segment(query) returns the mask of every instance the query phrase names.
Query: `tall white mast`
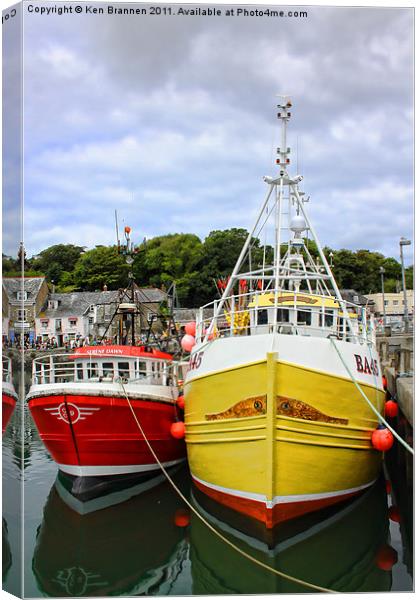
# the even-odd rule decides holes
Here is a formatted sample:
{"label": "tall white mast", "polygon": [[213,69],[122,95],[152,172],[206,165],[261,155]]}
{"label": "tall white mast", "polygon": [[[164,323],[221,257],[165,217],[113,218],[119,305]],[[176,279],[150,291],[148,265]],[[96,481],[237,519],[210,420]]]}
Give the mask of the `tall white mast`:
{"label": "tall white mast", "polygon": [[[277,149],[276,163],[280,170],[276,177],[263,177],[264,181],[269,185],[269,190],[260,210],[258,217],[243,247],[228,283],[214,313],[212,320],[205,337],[205,342],[209,338],[226,301],[230,294],[238,278],[243,277],[249,279],[261,277],[263,281],[271,279],[274,295],[275,321],[277,321],[277,310],[279,302],[280,282],[289,281],[289,288],[292,284],[294,291],[299,290],[302,280],[306,280],[310,293],[311,291],[311,281],[321,281],[328,294],[328,280],[339,303],[345,321],[352,336],[357,335],[338,287],[315,232],[307,216],[304,205],[310,198],[305,198],[305,193],[299,190],[299,184],[303,178],[300,174],[292,177],[287,172],[290,162],[290,149],[287,145],[287,124],[291,117],[291,110],[292,105],[290,97],[281,95],[277,108],[277,117],[281,122],[281,144]],[[264,262],[262,271],[252,272],[251,267],[248,273],[239,273],[244,259],[251,246],[252,239],[262,221],[262,228],[266,225],[268,218],[272,212],[274,216],[275,237],[274,242],[274,264],[271,268],[266,266]],[[302,235],[304,231],[310,231],[314,240],[326,274],[322,274],[311,258],[309,266],[315,269],[311,272],[307,271],[305,263],[305,252],[310,255],[309,251],[305,246]],[[285,186],[289,191],[288,197],[289,215],[288,227],[294,235],[293,239],[288,238],[288,249],[284,258],[281,258],[281,237],[283,216],[284,194]],[[273,195],[275,203],[269,211],[269,203]],[[296,214],[292,216],[292,204],[295,208]],[[305,248],[304,254],[300,251]]]}

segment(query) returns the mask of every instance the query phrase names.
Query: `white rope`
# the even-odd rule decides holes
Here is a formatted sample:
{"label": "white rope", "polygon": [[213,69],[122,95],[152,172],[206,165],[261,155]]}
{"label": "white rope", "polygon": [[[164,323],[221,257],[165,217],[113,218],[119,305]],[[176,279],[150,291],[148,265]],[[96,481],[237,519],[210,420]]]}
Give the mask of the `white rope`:
{"label": "white rope", "polygon": [[190,502],[177,486],[170,476],[165,468],[157,456],[146,436],[129,399],[122,381],[120,381],[123,391],[135,421],[140,432],[156,462],[159,466],[170,484],[185,503],[190,509],[213,533],[234,550],[252,562],[273,573],[288,580],[308,587],[321,592],[334,593],[339,593],[333,590],[309,583],[280,571],[264,563],[241,549],[223,535],[205,519],[197,509]]}
{"label": "white rope", "polygon": [[414,456],[414,451],[399,435],[388,423],[386,420],[374,406],[370,401],[354,377],[345,360],[342,354],[337,346],[334,338],[330,336],[330,339],[341,360],[342,363],[353,382],[356,387],[378,418],[385,426],[404,447]]}

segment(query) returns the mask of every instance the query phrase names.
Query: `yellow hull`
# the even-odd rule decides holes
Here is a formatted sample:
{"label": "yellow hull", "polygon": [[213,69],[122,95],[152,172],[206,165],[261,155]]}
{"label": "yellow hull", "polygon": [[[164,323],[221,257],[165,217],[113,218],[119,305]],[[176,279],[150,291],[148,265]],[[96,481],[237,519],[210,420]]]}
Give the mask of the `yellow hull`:
{"label": "yellow hull", "polygon": [[[278,361],[276,353],[269,353],[264,361],[198,377],[187,383],[185,391],[186,407],[185,411],[186,439],[190,469],[196,484],[204,491],[219,501],[263,521],[269,528],[277,522],[321,507],[346,498],[370,485],[378,477],[382,455],[371,446],[371,434],[378,424],[374,414],[351,381],[343,378]],[[361,385],[369,400],[382,412],[385,392],[369,385]]]}

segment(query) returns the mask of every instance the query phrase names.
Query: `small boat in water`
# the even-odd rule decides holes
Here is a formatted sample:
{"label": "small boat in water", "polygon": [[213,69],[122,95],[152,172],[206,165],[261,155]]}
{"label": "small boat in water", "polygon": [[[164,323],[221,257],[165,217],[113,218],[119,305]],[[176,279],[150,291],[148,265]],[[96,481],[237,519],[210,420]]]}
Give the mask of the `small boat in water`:
{"label": "small boat in water", "polygon": [[[355,382],[378,412],[383,414],[385,396],[376,346],[373,319],[365,308],[344,301],[307,213],[306,204],[309,199],[299,187],[303,177],[289,175],[289,149],[286,139],[286,128],[291,115],[291,100],[283,96],[277,112],[282,125],[281,147],[277,148],[279,173],[274,177],[264,177],[268,191],[257,218],[219,301],[212,302],[213,316],[205,319],[204,306],[197,317],[195,339],[185,383],[185,421],[188,458],[194,485],[213,499],[272,528],[278,523],[347,499],[372,485],[380,473],[382,454],[372,446],[371,436],[378,424],[378,418],[356,387]],[[260,240],[266,240],[263,249]]]}
{"label": "small boat in water", "polygon": [[[171,435],[171,425],[178,420],[178,382],[180,365],[173,361],[173,356],[154,347],[135,346],[134,316],[138,309],[135,302],[135,290],[132,282],[131,294],[119,304],[116,314],[119,319],[120,340],[132,339],[133,346],[122,343],[75,348],[69,355],[60,353],[41,356],[33,360],[32,384],[27,395],[29,408],[42,440],[61,471],[73,480],[72,491],[84,499],[102,494],[107,483],[113,485],[116,478],[130,479],[154,477],[160,468],[142,435],[146,436],[163,467],[171,467],[185,460],[185,442]],[[127,244],[128,264],[132,263],[129,238]]]}
{"label": "small boat in water", "polygon": [[4,432],[15,409],[18,397],[13,384],[12,371],[12,362],[11,358],[3,356],[2,359],[2,432]]}

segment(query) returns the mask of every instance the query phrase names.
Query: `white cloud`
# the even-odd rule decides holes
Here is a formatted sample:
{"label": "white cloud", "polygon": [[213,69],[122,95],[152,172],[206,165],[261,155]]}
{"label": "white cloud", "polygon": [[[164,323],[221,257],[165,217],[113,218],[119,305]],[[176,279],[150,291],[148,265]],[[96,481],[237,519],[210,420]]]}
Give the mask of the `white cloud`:
{"label": "white cloud", "polygon": [[[232,19],[101,19],[65,18],[27,19],[25,86],[27,245],[29,254],[73,236],[73,243],[106,243],[113,238],[113,208],[118,208],[135,230],[150,236],[176,230],[194,231],[202,237],[214,228],[248,227],[265,190],[260,176],[274,172],[274,152],[280,136],[275,117],[276,93],[291,93],[294,103],[289,142],[293,150],[299,138],[299,169],[305,176],[305,188],[313,199],[310,206],[322,242],[335,247],[367,245],[391,255],[397,252],[392,236],[411,235],[412,205],[412,12],[407,10],[308,7],[309,19],[302,21]],[[69,233],[69,218],[74,225]],[[292,173],[296,164],[294,151]]]}

